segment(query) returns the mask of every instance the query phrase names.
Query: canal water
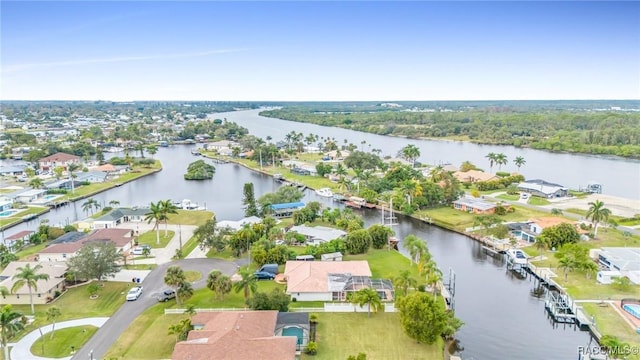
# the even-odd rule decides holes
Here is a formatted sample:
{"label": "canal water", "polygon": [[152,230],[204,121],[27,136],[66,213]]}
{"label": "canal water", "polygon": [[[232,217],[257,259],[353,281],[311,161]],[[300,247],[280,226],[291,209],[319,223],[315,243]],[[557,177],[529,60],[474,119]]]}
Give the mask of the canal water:
{"label": "canal water", "polygon": [[[466,323],[457,336],[463,349],[461,355],[465,360],[476,359],[517,359],[528,360],[551,359],[577,359],[577,346],[586,346],[590,339],[588,333],[578,331],[573,327],[554,326],[547,318],[542,300],[531,295],[533,284],[530,280],[516,277],[506,270],[502,262],[484,255],[479,244],[463,236],[408,218],[400,217],[395,230],[400,240],[411,233],[424,239],[440,268],[446,275],[450,267],[456,272],[456,295],[455,304],[456,314]],[[243,183],[254,182],[256,196],[273,191],[279,186],[271,177],[255,173],[235,164],[216,165],[216,174],[212,180],[198,181],[185,181],[183,176],[188,164],[196,158],[189,151],[195,146],[177,145],[169,148],[160,148],[155,157],[163,162],[163,171],[96,195],[92,197],[105,206],[112,200],[118,200],[122,206],[133,205],[146,205],[150,202],[165,199],[180,200],[189,199],[215,212],[218,220],[236,220],[243,217],[242,198]],[[44,216],[53,225],[61,225],[87,217],[79,202],[54,210]],[[35,220],[4,231],[6,236],[22,230],[36,230],[40,220]],[[374,210],[360,211],[367,224],[380,223],[381,214]],[[317,200],[328,206],[333,205],[330,199],[318,197],[311,191],[307,191],[305,201]]]}
{"label": "canal water", "polygon": [[[431,140],[415,140],[397,137],[391,137],[343,129],[262,117],[258,115],[261,110],[250,110],[209,115],[214,118],[226,119],[248,128],[251,134],[263,138],[270,136],[276,141],[284,139],[285,135],[291,131],[302,132],[305,136],[310,133],[324,137],[335,138],[338,145],[344,144],[344,139],[364,150],[381,149],[382,155],[397,156],[398,151],[408,144],[415,144],[421,151],[420,161],[426,164],[439,164],[450,163],[458,167],[463,161],[469,161],[481,168],[489,170],[489,163],[485,156],[491,152],[505,154],[510,162],[502,167],[503,171],[513,172],[518,170],[512,160],[521,155],[526,161],[519,171],[528,179],[543,179],[547,181],[560,184],[571,189],[583,188],[592,181],[602,184],[604,194],[640,200],[640,160],[627,159],[616,157],[558,153],[509,146],[481,145],[467,142]],[[494,164],[493,171],[497,171],[498,167]]]}

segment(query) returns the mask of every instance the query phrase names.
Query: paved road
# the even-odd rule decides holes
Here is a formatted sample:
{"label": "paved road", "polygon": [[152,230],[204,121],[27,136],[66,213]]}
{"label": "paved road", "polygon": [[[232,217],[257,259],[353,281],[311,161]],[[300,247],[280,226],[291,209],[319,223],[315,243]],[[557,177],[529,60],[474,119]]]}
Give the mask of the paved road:
{"label": "paved road", "polygon": [[144,291],[141,297],[136,301],[128,302],[124,304],[120,308],[72,358],[74,360],[83,360],[90,359],[90,352],[93,351],[93,359],[101,359],[135,318],[140,315],[143,311],[157,302],[155,295],[168,286],[164,284],[163,278],[167,267],[174,265],[180,266],[184,270],[190,270],[202,272],[202,278],[193,284],[195,289],[203,288],[206,284],[206,276],[211,270],[215,269],[219,270],[225,274],[231,275],[237,271],[238,265],[233,262],[216,259],[187,259],[160,265],[147,276],[141,285],[144,286]]}

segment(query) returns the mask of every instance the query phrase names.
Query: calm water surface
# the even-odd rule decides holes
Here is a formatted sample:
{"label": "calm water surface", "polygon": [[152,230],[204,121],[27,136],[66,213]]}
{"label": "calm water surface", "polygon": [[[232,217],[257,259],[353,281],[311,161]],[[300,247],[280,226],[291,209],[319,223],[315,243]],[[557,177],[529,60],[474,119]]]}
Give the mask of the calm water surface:
{"label": "calm water surface", "polygon": [[[577,331],[572,327],[554,327],[546,317],[543,302],[530,294],[534,284],[529,280],[518,279],[505,269],[502,261],[485,256],[477,243],[463,236],[406,218],[400,218],[400,224],[395,229],[400,240],[411,233],[427,241],[429,248],[438,264],[445,274],[451,266],[456,272],[456,314],[466,323],[457,336],[464,350],[460,353],[464,359],[518,359],[529,360],[552,359],[577,359],[577,346],[586,346],[589,341],[588,333]],[[190,153],[191,146],[174,146],[170,148],[161,148],[156,156],[163,164],[163,171],[94,196],[100,203],[107,204],[112,200],[118,200],[123,205],[143,205],[162,199],[181,200],[187,198],[216,212],[218,220],[237,220],[244,216],[241,202],[243,183],[254,182],[256,196],[277,189],[277,184],[269,177],[254,173],[240,166],[232,164],[216,165],[217,170],[214,179],[206,181],[184,181],[183,176],[188,164],[195,159]],[[53,211],[44,216],[54,225],[75,221],[87,215],[81,211],[81,201]],[[367,224],[380,223],[380,214],[376,211],[361,212]],[[10,235],[20,230],[37,228],[39,219],[10,229],[4,235]],[[318,197],[308,190],[305,201],[316,200],[333,207],[331,200]]]}

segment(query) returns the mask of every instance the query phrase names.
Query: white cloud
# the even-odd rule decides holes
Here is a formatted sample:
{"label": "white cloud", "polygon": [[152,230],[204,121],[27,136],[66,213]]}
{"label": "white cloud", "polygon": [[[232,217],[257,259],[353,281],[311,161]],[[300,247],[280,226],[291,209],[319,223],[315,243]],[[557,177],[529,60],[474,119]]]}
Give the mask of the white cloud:
{"label": "white cloud", "polygon": [[218,50],[209,50],[198,52],[187,53],[169,54],[130,56],[103,58],[68,60],[38,63],[29,63],[9,65],[3,66],[1,72],[4,73],[10,73],[39,68],[45,68],[80,65],[125,62],[135,61],[156,60],[172,59],[185,58],[202,57],[219,54],[234,53],[248,50],[246,49],[220,49]]}

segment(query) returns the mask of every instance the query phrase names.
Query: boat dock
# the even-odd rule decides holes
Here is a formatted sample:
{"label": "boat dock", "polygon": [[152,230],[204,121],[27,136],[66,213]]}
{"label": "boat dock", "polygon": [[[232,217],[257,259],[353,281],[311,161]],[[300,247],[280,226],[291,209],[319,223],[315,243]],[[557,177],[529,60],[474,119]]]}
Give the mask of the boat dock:
{"label": "boat dock", "polygon": [[68,205],[71,203],[70,200],[61,200],[63,201],[58,201],[52,202],[46,205],[50,208],[57,208]]}

